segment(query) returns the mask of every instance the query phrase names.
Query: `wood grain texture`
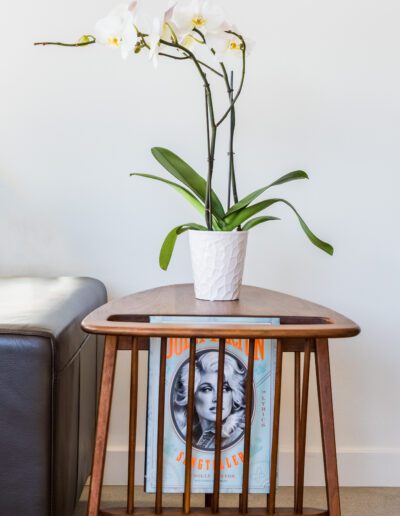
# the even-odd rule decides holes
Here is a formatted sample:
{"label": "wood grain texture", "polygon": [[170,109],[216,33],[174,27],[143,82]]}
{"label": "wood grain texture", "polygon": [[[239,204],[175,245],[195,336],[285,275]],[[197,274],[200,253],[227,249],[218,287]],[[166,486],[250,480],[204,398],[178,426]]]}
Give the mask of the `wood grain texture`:
{"label": "wood grain texture", "polygon": [[[349,337],[359,334],[359,327],[352,321],[328,308],[291,296],[277,292],[250,286],[242,286],[240,300],[231,302],[198,300],[194,297],[193,284],[184,284],[157,288],[132,295],[109,303],[97,309],[84,319],[82,326],[85,332],[115,335],[135,335],[145,337],[205,337],[230,338],[234,334],[236,338],[329,337]],[[152,315],[218,316],[235,317],[279,317],[282,323],[276,326],[266,325],[243,325],[223,324],[213,325],[212,330],[203,324],[148,324],[148,317]]]}
{"label": "wood grain texture", "polygon": [[309,386],[311,345],[308,341],[304,353],[303,380],[300,413],[300,421],[298,433],[298,442],[297,465],[296,469],[297,473],[297,489],[295,499],[295,508],[298,513],[301,514],[303,508],[304,486],[305,457],[306,443],[306,433],[308,408]]}
{"label": "wood grain texture", "polygon": [[155,507],[155,514],[161,514],[162,510],[162,497],[163,475],[163,464],[164,442],[164,426],[165,404],[165,389],[166,367],[167,339],[162,337],[161,341],[160,358],[159,396],[158,403],[158,411],[157,454],[156,492]]}
{"label": "wood grain texture", "polygon": [[327,498],[329,516],[341,516],[338,474],[335,439],[333,405],[331,381],[329,355],[328,341],[325,339],[318,339],[316,343],[316,368],[321,427],[322,441]]}
{"label": "wood grain texture", "polygon": [[108,336],[105,340],[105,345],[103,359],[102,375],[99,402],[98,414],[93,461],[88,504],[88,516],[97,516],[99,511],[104,470],[105,459],[110,417],[112,397],[115,374],[115,370],[117,351],[117,337],[113,336]]}
{"label": "wood grain texture", "polygon": [[242,493],[240,499],[240,512],[245,515],[248,511],[249,480],[250,462],[251,427],[251,421],[253,401],[253,383],[254,363],[255,339],[250,339],[249,343],[248,366],[246,382],[246,397],[245,420],[244,443],[244,451],[243,449],[244,457],[243,470]]}
{"label": "wood grain texture", "polygon": [[[109,509],[104,509],[99,512],[99,516],[127,516],[127,514],[123,508],[111,508]],[[305,508],[302,514],[312,516],[329,516],[328,512],[324,510]],[[281,508],[276,510],[276,512],[272,513],[275,516],[293,516],[296,514],[293,509],[287,508]],[[154,514],[153,509],[141,507],[142,508],[135,508],[135,514],[142,516],[150,516]],[[171,516],[182,516],[182,510],[175,508],[164,508],[162,513]],[[211,514],[209,508],[196,508],[190,513],[194,516],[203,516]],[[252,516],[265,516],[265,509],[257,508],[249,508],[248,513]],[[238,514],[237,510],[230,508],[220,508],[219,513],[226,516],[230,516]]]}
{"label": "wood grain texture", "polygon": [[133,514],[134,510],[134,498],[135,476],[136,441],[137,419],[138,378],[138,340],[135,336],[132,340],[131,365],[131,375],[130,398],[130,410],[129,433],[129,444],[128,467],[128,487],[127,510],[128,514]]}
{"label": "wood grain texture", "polygon": [[298,458],[299,440],[300,418],[300,381],[301,353],[296,350],[294,358],[294,506],[297,507],[298,476]]}

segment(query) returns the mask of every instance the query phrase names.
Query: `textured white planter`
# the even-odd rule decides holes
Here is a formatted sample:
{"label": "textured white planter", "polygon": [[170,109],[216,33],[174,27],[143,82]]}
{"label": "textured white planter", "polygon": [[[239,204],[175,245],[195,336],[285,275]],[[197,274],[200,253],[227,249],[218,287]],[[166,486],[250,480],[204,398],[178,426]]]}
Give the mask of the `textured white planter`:
{"label": "textured white planter", "polygon": [[242,280],[247,244],[247,232],[194,231],[190,229],[189,236],[196,299],[227,301],[238,299]]}

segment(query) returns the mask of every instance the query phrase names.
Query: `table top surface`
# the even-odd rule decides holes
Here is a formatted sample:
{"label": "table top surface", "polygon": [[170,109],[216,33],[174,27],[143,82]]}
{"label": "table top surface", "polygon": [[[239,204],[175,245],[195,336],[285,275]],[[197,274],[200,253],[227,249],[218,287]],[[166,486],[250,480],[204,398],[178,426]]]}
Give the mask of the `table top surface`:
{"label": "table top surface", "polygon": [[[306,337],[323,338],[353,337],[361,331],[358,325],[344,316],[330,309],[287,294],[251,286],[242,286],[240,299],[236,301],[203,301],[195,298],[192,283],[161,287],[133,294],[123,298],[114,300],[97,309],[86,317],[82,323],[82,327],[86,332],[107,335],[154,337],[210,337],[227,338],[231,337],[254,338],[268,337],[281,338],[302,338]],[[268,317],[281,319],[279,325],[256,324],[212,323],[196,322],[196,318],[201,316],[228,317]],[[189,323],[149,323],[150,316],[190,316],[193,320]]]}

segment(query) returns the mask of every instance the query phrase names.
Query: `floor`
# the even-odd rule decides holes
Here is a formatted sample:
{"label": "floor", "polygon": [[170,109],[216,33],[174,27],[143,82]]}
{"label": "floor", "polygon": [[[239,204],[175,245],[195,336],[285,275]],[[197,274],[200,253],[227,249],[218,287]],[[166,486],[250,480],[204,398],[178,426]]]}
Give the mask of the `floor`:
{"label": "floor", "polygon": [[[342,516],[400,516],[400,488],[341,488]],[[126,487],[110,487],[103,487],[102,501],[102,507],[121,507],[125,505]],[[325,508],[325,488],[305,488],[305,506],[320,508]],[[290,506],[292,502],[292,488],[279,488],[277,499],[277,506]],[[139,506],[151,506],[154,500],[153,496],[144,494],[142,488],[136,488],[136,499]],[[85,488],[80,502],[73,516],[86,516],[86,502],[89,490]],[[165,495],[164,500],[165,506],[181,506],[181,496],[175,495]],[[250,506],[261,506],[265,500],[265,496],[255,495],[250,497]],[[221,496],[221,507],[235,504],[237,496]],[[204,502],[204,496],[195,494],[192,498],[192,505],[201,507]]]}

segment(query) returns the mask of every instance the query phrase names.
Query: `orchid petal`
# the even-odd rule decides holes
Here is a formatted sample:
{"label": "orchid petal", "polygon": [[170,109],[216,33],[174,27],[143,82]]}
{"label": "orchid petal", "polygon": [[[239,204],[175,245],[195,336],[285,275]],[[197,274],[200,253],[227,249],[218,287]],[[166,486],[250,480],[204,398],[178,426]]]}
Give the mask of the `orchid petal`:
{"label": "orchid petal", "polygon": [[202,13],[206,21],[207,33],[212,32],[216,32],[221,29],[225,21],[225,14],[222,8],[212,0],[206,0],[202,6]]}
{"label": "orchid petal", "polygon": [[135,12],[137,4],[137,0],[135,0],[129,4],[121,4],[116,7],[105,17],[98,21],[95,27],[94,34],[97,42],[114,47],[120,47],[123,59],[127,57],[129,53],[133,49],[137,39],[136,33],[134,27],[134,18],[133,13]]}
{"label": "orchid petal", "polygon": [[173,10],[172,21],[177,28],[178,31],[182,33],[185,32],[186,34],[192,30],[193,26],[192,20],[194,15],[197,11],[197,2],[193,1],[189,2],[186,0],[179,0]]}
{"label": "orchid petal", "polygon": [[154,67],[157,68],[158,64],[159,45],[161,36],[162,28],[163,24],[161,22],[159,18],[153,18],[153,26],[152,31],[150,35],[150,45],[149,58],[153,63]]}

